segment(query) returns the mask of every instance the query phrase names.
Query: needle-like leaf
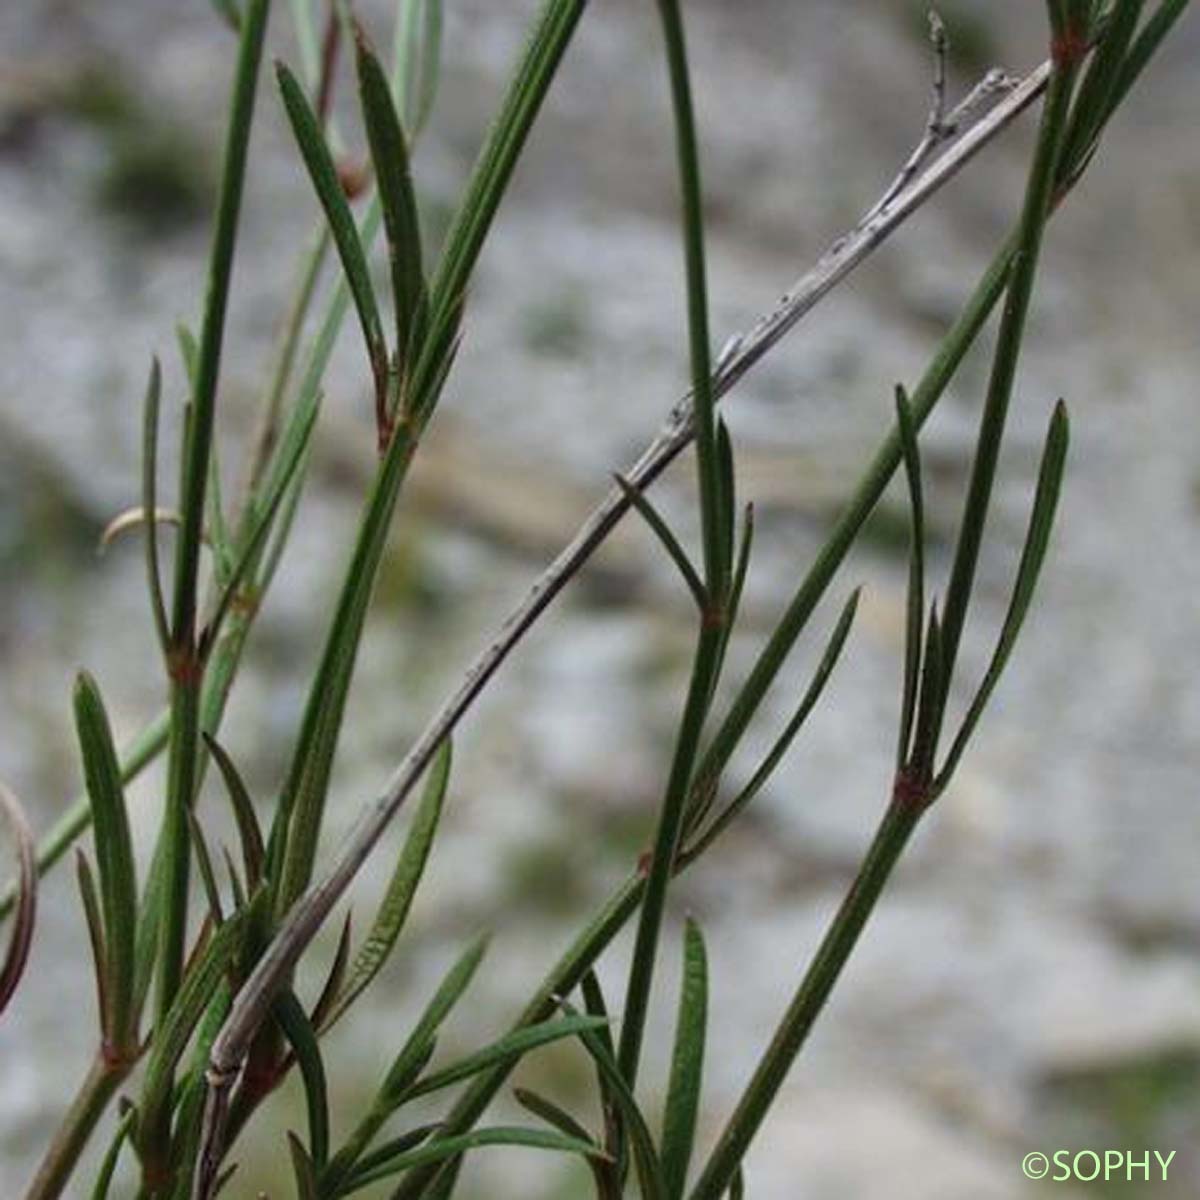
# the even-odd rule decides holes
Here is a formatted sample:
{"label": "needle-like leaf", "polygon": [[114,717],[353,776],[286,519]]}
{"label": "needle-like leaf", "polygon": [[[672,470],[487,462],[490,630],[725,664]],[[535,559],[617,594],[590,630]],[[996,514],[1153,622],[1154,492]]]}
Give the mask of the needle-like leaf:
{"label": "needle-like leaf", "polygon": [[[517,1086],[513,1091],[514,1098],[528,1111],[565,1135],[579,1141],[597,1144],[586,1128],[562,1108],[543,1095]],[[616,1164],[597,1158],[589,1158],[588,1164],[592,1171],[595,1184],[597,1200],[605,1200],[619,1194],[619,1186],[615,1174]]]}
{"label": "needle-like leaf", "polygon": [[0,810],[8,826],[16,848],[18,864],[18,891],[13,926],[0,975],[0,1014],[5,1010],[21,978],[28,960],[36,917],[38,884],[35,841],[22,807],[16,795],[0,782]]}
{"label": "needle-like leaf", "polygon": [[1046,555],[1059,498],[1069,440],[1069,422],[1065,406],[1061,400],[1056,405],[1048,430],[1028,529],[1009,606],[996,647],[982,682],[969,708],[935,784],[935,794],[941,792],[949,782],[984,710],[1006,666],[1027,614]]}
{"label": "needle-like leaf", "polygon": [[910,775],[910,781],[924,787],[929,783],[937,748],[937,741],[948,688],[944,642],[936,599],[931,605],[924,642],[924,656],[918,693],[915,726],[910,754],[905,769]]}
{"label": "needle-like leaf", "polygon": [[315,1029],[322,1032],[327,1017],[341,989],[349,959],[352,925],[351,914],[348,910],[344,919],[330,970],[320,994],[312,1009],[309,1020]]}
{"label": "needle-like leaf", "polygon": [[924,551],[925,537],[922,471],[915,425],[907,395],[902,386],[897,385],[895,397],[897,424],[908,487],[911,523],[904,668],[900,725],[897,753],[897,768],[907,761],[916,706],[917,690],[922,651],[921,637],[924,614]]}
{"label": "needle-like leaf", "polygon": [[431,766],[421,801],[381,906],[362,946],[355,957],[346,984],[321,1027],[323,1031],[332,1026],[376,976],[390,953],[403,927],[422,876],[437,829],[448,784],[452,760],[452,743],[447,739]]}
{"label": "needle-like leaf", "polygon": [[342,1185],[335,1185],[329,1182],[328,1173],[321,1178],[326,1192],[333,1192],[338,1195],[348,1194],[355,1188],[357,1176],[368,1172],[401,1154],[417,1146],[439,1131],[440,1125],[427,1123],[388,1140],[369,1153],[362,1155]]}
{"label": "needle-like leaf", "polygon": [[296,1182],[298,1200],[322,1200],[315,1166],[303,1144],[294,1132],[288,1131],[287,1136],[293,1171]]}
{"label": "needle-like leaf", "polygon": [[707,604],[707,594],[702,580],[676,537],[652,503],[640,490],[618,473],[614,473],[613,478],[631,504],[658,539],[680,572],[698,608],[703,612]]}
{"label": "needle-like leaf", "polygon": [[[373,1183],[392,1177],[411,1167],[457,1157],[473,1149],[490,1146],[512,1146],[575,1154],[588,1158],[605,1157],[604,1152],[591,1142],[574,1138],[555,1132],[517,1127],[494,1127],[479,1129],[462,1136],[434,1140],[399,1155],[353,1177],[353,1190],[357,1191]],[[342,1190],[339,1195],[350,1195],[350,1190]]]}
{"label": "needle-like leaf", "polygon": [[319,124],[302,87],[285,64],[278,62],[275,67],[283,103],[313,184],[329,224],[358,314],[373,375],[377,406],[385,402],[387,388],[388,354],[381,321],[364,249],[331,154]]}
{"label": "needle-like leaf", "polygon": [[96,888],[92,869],[85,853],[76,848],[76,874],[89,940],[95,978],[100,1029],[106,1034],[109,1027],[106,975],[107,952],[99,897]]}
{"label": "needle-like leaf", "polygon": [[191,845],[195,855],[209,909],[209,914],[214,926],[219,928],[224,922],[223,908],[206,836],[202,826],[194,811],[189,808],[186,813],[189,827]]}
{"label": "needle-like leaf", "polygon": [[188,969],[174,1001],[164,1020],[156,1030],[147,1065],[139,1125],[142,1130],[158,1130],[160,1121],[170,1110],[173,1072],[200,1018],[238,952],[249,920],[262,905],[266,893],[262,893],[250,906],[232,914],[212,936],[204,950]]}
{"label": "needle-like leaf", "polygon": [[91,1200],[107,1200],[120,1155],[125,1143],[128,1139],[136,1119],[136,1111],[131,1105],[122,1115],[110,1144],[101,1162],[91,1196]]}
{"label": "needle-like leaf", "polygon": [[289,989],[276,998],[272,1011],[294,1052],[299,1066],[305,1094],[309,1128],[309,1155],[316,1174],[320,1173],[328,1157],[329,1137],[329,1113],[325,1070],[315,1031],[295,993]]}
{"label": "needle-like leaf", "polygon": [[277,513],[305,456],[316,418],[317,406],[314,406],[305,419],[288,429],[288,441],[282,449],[278,470],[273,473],[270,487],[262,498],[259,515],[229,572],[215,609],[201,636],[201,657],[210,654],[220,635],[222,625],[231,607],[238,598],[243,584],[247,579],[265,543]]}
{"label": "needle-like leaf", "polygon": [[730,1183],[729,1194],[729,1200],[744,1200],[745,1192],[744,1177],[742,1168],[739,1164],[733,1171]]}
{"label": "needle-like leaf", "polygon": [[421,236],[410,170],[407,140],[396,112],[386,75],[360,28],[357,32],[357,66],[361,102],[383,215],[389,251],[396,330],[395,361],[402,390],[412,360],[419,351],[428,314],[428,300],[422,260]]}
{"label": "needle-like leaf", "polygon": [[135,971],[135,934],[137,922],[137,890],[131,838],[120,771],[107,716],[96,684],[85,672],[77,677],[74,693],[75,722],[83,759],[86,788],[92,805],[94,835],[105,936],[105,992],[110,1023],[105,1035],[123,1052],[129,1052],[136,1042],[137,1009],[134,1003]]}
{"label": "needle-like leaf", "polygon": [[437,397],[431,386],[441,369],[449,345],[444,341],[447,330],[457,325],[460,309],[485,239],[549,87],[586,5],[586,0],[545,0],[503,103],[477,161],[460,207],[448,233],[430,290],[430,330],[415,371],[414,404],[423,413]]}
{"label": "needle-like leaf", "polygon": [[152,363],[144,401],[142,463],[142,504],[141,513],[144,535],[147,580],[153,621],[163,653],[168,654],[170,635],[163,590],[157,543],[157,451],[161,389],[161,369],[157,356]]}
{"label": "needle-like leaf", "polygon": [[234,32],[239,32],[241,27],[241,14],[238,6],[234,0],[211,0],[212,5]]}
{"label": "needle-like leaf", "polygon": [[695,1136],[705,1055],[708,995],[708,974],[705,944],[698,925],[689,918],[685,928],[683,976],[679,1001],[673,1057],[665,1107],[660,1156],[665,1193],[673,1200],[682,1200]]}
{"label": "needle-like leaf", "polygon": [[247,886],[253,891],[261,881],[265,852],[262,834],[249,792],[235,764],[215,737],[205,734],[204,741],[223,779],[239,832]]}
{"label": "needle-like leaf", "polygon": [[[606,1081],[614,1104],[619,1110],[622,1126],[628,1136],[643,1200],[668,1200],[661,1165],[648,1126],[616,1060],[596,1032],[583,1030],[579,1033],[580,1040]],[[571,1006],[563,1000],[559,1005],[568,1016],[576,1015]]]}
{"label": "needle-like leaf", "polygon": [[1102,128],[1112,94],[1117,85],[1123,63],[1142,14],[1145,0],[1119,0],[1112,5],[1110,15],[1078,90],[1072,109],[1070,122],[1063,149],[1063,171],[1070,179],[1082,169],[1089,157]]}
{"label": "needle-like leaf", "polygon": [[534,1091],[516,1086],[513,1090],[514,1099],[530,1112],[563,1133],[580,1141],[594,1141],[585,1127],[562,1108]]}
{"label": "needle-like leaf", "polygon": [[414,141],[424,127],[432,110],[439,82],[443,20],[443,0],[403,0],[396,22],[396,60],[399,86],[396,91],[402,102],[405,127],[411,130]]}
{"label": "needle-like leaf", "polygon": [[491,1045],[449,1066],[426,1077],[409,1087],[404,1097],[406,1101],[453,1085],[502,1063],[514,1063],[530,1050],[596,1029],[607,1023],[601,1019],[581,1015],[543,1022],[507,1035]]}
{"label": "needle-like leaf", "polygon": [[[793,715],[762,762],[746,785],[687,849],[686,856],[689,860],[701,853],[755,797],[771,777],[819,700],[834,671],[852,627],[861,591],[860,587],[852,593],[844,606],[812,678]],[[689,818],[689,830],[700,829],[713,799],[711,795],[698,797],[702,804]]]}

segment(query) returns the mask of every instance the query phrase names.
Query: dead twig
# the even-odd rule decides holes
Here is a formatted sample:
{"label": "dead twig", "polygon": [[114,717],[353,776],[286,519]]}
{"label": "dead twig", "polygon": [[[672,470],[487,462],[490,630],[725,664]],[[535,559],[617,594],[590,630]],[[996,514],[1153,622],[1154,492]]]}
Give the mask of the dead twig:
{"label": "dead twig", "polygon": [[931,104],[923,132],[916,147],[892,182],[863,220],[868,222],[889,206],[926,164],[939,148],[958,135],[960,129],[967,125],[986,104],[1017,86],[1017,82],[1001,68],[991,68],[950,113],[946,112],[947,73],[946,68],[950,50],[950,41],[944,22],[935,10],[929,10],[930,40],[934,56]]}

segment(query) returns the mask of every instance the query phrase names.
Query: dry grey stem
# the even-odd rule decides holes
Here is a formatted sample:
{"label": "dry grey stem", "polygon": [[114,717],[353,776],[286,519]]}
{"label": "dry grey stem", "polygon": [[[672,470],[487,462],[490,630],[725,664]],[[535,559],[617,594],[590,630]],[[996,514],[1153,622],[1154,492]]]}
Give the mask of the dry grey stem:
{"label": "dry grey stem", "polygon": [[935,10],[928,13],[930,38],[934,59],[930,108],[920,140],[892,183],[864,218],[866,223],[891,205],[940,147],[959,134],[960,129],[992,98],[1015,87],[1017,83],[1001,68],[991,68],[950,113],[946,113],[947,64],[950,48],[950,42],[944,23]]}
{"label": "dry grey stem", "polygon": [[[570,542],[549,565],[431,720],[375,801],[366,808],[338,852],[333,867],[294,906],[237,997],[210,1053],[209,1090],[194,1194],[205,1200],[220,1156],[221,1135],[229,1093],[255,1032],[265,1017],[278,988],[338,901],[446,738],[519,641],[623,517],[630,504],[621,490],[614,487],[583,523]],[[899,191],[885,207],[878,205],[848,234],[839,239],[750,331],[728,341],[718,361],[713,382],[715,397],[722,397],[813,308],[915,211],[1036,100],[1046,86],[1051,66],[1046,61],[1022,80],[928,168]],[[684,397],[672,410],[662,429],[625,476],[639,490],[651,484],[692,439],[691,397]]]}

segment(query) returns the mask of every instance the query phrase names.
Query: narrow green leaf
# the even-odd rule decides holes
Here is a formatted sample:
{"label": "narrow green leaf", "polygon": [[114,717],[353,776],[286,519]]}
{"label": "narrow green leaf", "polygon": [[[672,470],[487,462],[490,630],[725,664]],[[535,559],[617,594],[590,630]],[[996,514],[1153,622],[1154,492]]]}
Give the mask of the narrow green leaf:
{"label": "narrow green leaf", "polygon": [[744,1200],[745,1192],[744,1177],[742,1168],[739,1164],[734,1170],[731,1178],[729,1192],[729,1200]]}
{"label": "narrow green leaf", "polygon": [[897,424],[909,494],[911,524],[904,668],[900,726],[897,753],[897,769],[907,761],[915,713],[922,649],[921,638],[924,615],[924,555],[925,533],[922,470],[915,425],[907,395],[902,386],[897,385],[895,396]]}
{"label": "narrow green leaf", "polygon": [[234,565],[234,549],[225,517],[218,446],[215,440],[210,454],[208,470],[209,474],[206,498],[208,539],[213,552],[214,578],[219,587],[228,580]]}
{"label": "narrow green leaf", "polygon": [[397,1097],[402,1096],[416,1077],[413,1064],[420,1063],[421,1070],[432,1053],[434,1036],[467,988],[486,951],[488,937],[482,936],[473,941],[451,968],[427,1006],[387,1074],[382,1090],[392,1108]]}
{"label": "narrow green leaf", "polygon": [[337,1195],[348,1194],[355,1189],[357,1175],[370,1171],[397,1156],[419,1145],[441,1129],[439,1124],[427,1124],[408,1131],[382,1144],[375,1150],[362,1156],[343,1184],[336,1186],[330,1183],[326,1177],[322,1177],[322,1184],[326,1191],[332,1191]]}
{"label": "narrow green leaf", "polygon": [[143,410],[143,433],[142,518],[147,579],[152,615],[159,642],[164,654],[169,650],[170,636],[157,545],[157,451],[161,389],[161,368],[156,356],[152,361]]}
{"label": "narrow green leaf", "polygon": [[430,767],[421,801],[382,903],[366,939],[356,955],[346,983],[322,1028],[329,1029],[377,975],[391,951],[403,927],[422,876],[438,826],[448,783],[452,761],[452,743],[448,738],[440,748]]}
{"label": "narrow green leaf", "polygon": [[240,32],[242,19],[238,6],[234,0],[211,0],[212,6],[216,11],[226,22],[234,32]]}
{"label": "narrow green leaf", "polygon": [[908,766],[915,774],[916,780],[924,785],[932,771],[937,749],[937,740],[948,691],[947,668],[942,630],[935,599],[931,607],[925,639],[925,656],[918,693],[915,731]]}
{"label": "narrow green leaf", "polygon": [[177,1181],[172,1200],[191,1200],[191,1186],[202,1130],[204,1107],[208,1089],[206,1074],[211,1047],[230,1009],[232,998],[230,982],[227,977],[220,984],[206,1008],[195,1038],[187,1069],[177,1089],[178,1100],[171,1154]]}
{"label": "narrow green leaf", "polygon": [[511,1033],[489,1046],[421,1080],[408,1088],[405,1097],[406,1101],[446,1088],[500,1064],[516,1062],[530,1050],[607,1025],[605,1021],[585,1016],[547,1021]]}
{"label": "narrow green leaf", "polygon": [[579,1141],[594,1141],[587,1129],[579,1122],[563,1109],[548,1099],[529,1089],[518,1087],[513,1089],[514,1099],[531,1113],[568,1136],[572,1137]]}
{"label": "narrow green leaf", "polygon": [[279,470],[273,474],[270,487],[262,498],[260,514],[230,570],[215,609],[201,636],[201,656],[210,653],[220,635],[223,622],[259,556],[281,504],[298,469],[305,457],[318,410],[314,407],[305,419],[288,429],[290,444],[286,445],[279,461]]}
{"label": "narrow green leaf", "polygon": [[252,891],[256,889],[262,878],[265,850],[261,831],[250,795],[235,764],[216,738],[204,733],[204,741],[222,777],[239,832],[247,884]]}
{"label": "narrow green leaf", "polygon": [[288,1131],[287,1137],[294,1176],[296,1181],[298,1200],[322,1200],[314,1164],[300,1140],[292,1131]]}
{"label": "narrow green leaf", "polygon": [[1142,14],[1145,0],[1118,0],[1112,6],[1101,37],[1079,87],[1073,106],[1062,157],[1062,171],[1071,181],[1087,163],[1109,110],[1109,104],[1119,80],[1123,63]]}
{"label": "narrow green leaf", "polygon": [[243,909],[247,902],[247,891],[241,880],[228,847],[222,844],[222,853],[234,900],[235,911]]}
{"label": "narrow green leaf", "polygon": [[664,1187],[667,1197],[683,1199],[695,1136],[705,1055],[708,994],[707,956],[703,937],[697,924],[689,918],[685,930],[684,963],[671,1070],[666,1102],[660,1154]]}
{"label": "narrow green leaf", "polygon": [[580,988],[587,1014],[600,1022],[595,1029],[595,1035],[607,1052],[615,1059],[616,1055],[616,1047],[611,1033],[612,1021],[600,982],[593,968],[589,968],[581,977]]}
{"label": "narrow green leaf", "polygon": [[731,632],[736,621],[740,608],[740,604],[748,571],[753,542],[754,526],[754,503],[747,503],[744,508],[740,537],[730,593],[727,623]]}
{"label": "narrow green leaf", "polygon": [[419,413],[434,404],[437,394],[428,388],[440,371],[448,345],[440,344],[448,328],[454,324],[484,242],[550,84],[585,7],[587,0],[545,0],[498,114],[487,137],[446,240],[430,290],[430,335],[421,354],[415,374],[414,401]]}
{"label": "narrow green leaf", "polygon": [[101,1162],[91,1196],[91,1200],[108,1200],[112,1181],[123,1147],[129,1136],[136,1118],[136,1111],[131,1105],[122,1115],[118,1123],[117,1128]]}
{"label": "narrow green leaf", "polygon": [[372,1154],[364,1156],[364,1152],[402,1102],[408,1089],[425,1069],[435,1050],[436,1038],[428,1035],[422,1043],[410,1039],[393,1063],[367,1112],[323,1171],[321,1177],[322,1191],[328,1194],[339,1194],[344,1190],[353,1190],[349,1183],[357,1174],[424,1140],[424,1134],[413,1138],[408,1135],[392,1141]]}
{"label": "narrow green leaf", "polygon": [[22,806],[16,796],[4,785],[0,783],[0,810],[8,826],[16,848],[18,863],[17,899],[12,929],[0,974],[0,1014],[5,1010],[23,974],[29,956],[36,917],[38,885],[35,840]]}
{"label": "narrow green leaf", "polygon": [[[590,1142],[568,1137],[560,1133],[519,1127],[493,1127],[475,1130],[465,1135],[435,1140],[417,1148],[402,1153],[370,1170],[355,1174],[353,1185],[355,1191],[398,1174],[411,1167],[456,1157],[472,1149],[491,1146],[523,1147],[579,1155],[587,1158],[604,1157],[603,1151]],[[343,1190],[342,1195],[351,1194]]]}
{"label": "narrow green leaf", "polygon": [[326,1018],[340,992],[349,960],[352,920],[349,910],[345,916],[331,967],[324,986],[310,1014],[310,1020],[314,1028],[320,1031],[324,1028]]}
{"label": "narrow green leaf", "polygon": [[395,358],[400,380],[406,379],[410,363],[420,347],[428,314],[428,300],[422,260],[420,227],[410,171],[408,145],[393,103],[386,74],[360,29],[357,33],[357,65],[361,104],[373,162],[389,250],[396,329]]}
{"label": "narrow green leaf", "polygon": [[169,1112],[173,1072],[201,1016],[241,947],[242,939],[250,918],[263,903],[261,897],[247,908],[232,914],[214,934],[203,952],[187,972],[166,1017],[156,1030],[147,1066],[141,1109],[141,1127],[146,1130],[157,1130],[164,1115]]}
{"label": "narrow green leaf", "polygon": [[[818,702],[835,669],[852,627],[862,588],[855,588],[844,606],[812,678],[795,712],[762,762],[745,786],[686,850],[687,861],[699,855],[757,795],[769,780]],[[689,818],[689,830],[698,830],[704,822],[712,797]]]}
{"label": "narrow green leaf", "polygon": [[319,1174],[328,1158],[329,1140],[329,1113],[325,1070],[315,1031],[302,1005],[290,989],[279,995],[272,1006],[272,1012],[292,1048],[299,1066],[305,1094],[309,1131],[309,1153],[315,1173]]}
{"label": "narrow green leaf", "polygon": [[143,1008],[152,982],[159,942],[162,896],[165,885],[165,853],[161,840],[156,847],[147,876],[139,911],[135,945],[136,970],[135,975],[135,1001],[139,1011]]}
{"label": "narrow green leaf", "polygon": [[724,545],[725,562],[733,564],[735,556],[736,510],[736,480],[733,449],[727,426],[723,418],[718,417],[716,423],[716,455],[718,471],[719,491],[718,514],[721,538]]}
{"label": "narrow green leaf", "polygon": [[386,395],[388,354],[381,321],[362,242],[340,182],[334,162],[316,116],[312,110],[301,86],[284,63],[276,62],[276,73],[284,106],[316,192],[326,215],[358,314],[374,379],[377,403]]}
{"label": "narrow green leaf", "polygon": [[111,1026],[108,1013],[106,974],[107,952],[99,898],[90,865],[84,851],[76,849],[76,873],[88,934],[94,970],[100,1028],[106,1035]]}
{"label": "narrow green leaf", "polygon": [[108,720],[98,688],[90,676],[80,672],[74,690],[75,721],[83,759],[86,788],[92,805],[93,825],[105,935],[105,984],[110,1025],[105,1033],[116,1046],[127,1052],[136,1042],[137,1009],[134,1003],[135,937],[137,918],[137,889],[132,845],[120,770]]}
{"label": "narrow green leaf", "polygon": [[[597,1143],[588,1131],[566,1111],[542,1095],[524,1088],[516,1087],[513,1092],[515,1098],[526,1110],[567,1136],[581,1142]],[[619,1185],[615,1175],[616,1164],[599,1158],[588,1158],[588,1164],[592,1171],[595,1184],[597,1200],[604,1200],[619,1194]]]}
{"label": "narrow green leaf", "polygon": [[645,521],[648,526],[656,536],[680,572],[699,609],[704,612],[707,604],[707,595],[704,585],[680,543],[652,503],[640,490],[618,473],[614,473],[613,478],[631,505]]}
{"label": "narrow green leaf", "polygon": [[403,102],[404,123],[412,132],[414,141],[426,124],[435,100],[439,81],[443,22],[442,0],[404,0],[396,24],[396,60],[399,85],[396,92]]}
{"label": "narrow green leaf", "polygon": [[1009,606],[996,647],[982,682],[970,706],[935,785],[935,794],[941,792],[949,782],[984,710],[1007,664],[1027,614],[1046,555],[1060,494],[1069,440],[1069,422],[1065,406],[1060,399],[1051,419],[1043,453],[1030,521]]}
{"label": "narrow green leaf", "polygon": [[[596,1065],[597,1086],[605,1129],[605,1148],[617,1158],[616,1168],[622,1180],[625,1176],[625,1149],[620,1120],[619,1110],[611,1094],[605,1073]],[[580,989],[587,1013],[604,1021],[594,1033],[608,1055],[615,1061],[617,1052],[611,1032],[611,1022],[608,1009],[599,980],[593,968],[589,968],[580,979]]]}
{"label": "narrow green leaf", "polygon": [[1105,122],[1125,99],[1128,93],[1175,24],[1188,8],[1191,0],[1164,0],[1147,21],[1133,43],[1122,64],[1110,96]]}
{"label": "narrow green leaf", "polygon": [[190,834],[190,840],[198,865],[211,919],[217,928],[224,922],[223,909],[211,857],[203,829],[194,811],[189,808],[186,813]]}
{"label": "narrow green leaf", "polygon": [[177,322],[176,327],[176,338],[182,365],[189,385],[194,386],[199,350],[195,336],[189,327],[183,322]]}
{"label": "narrow green leaf", "polygon": [[[643,1200],[668,1200],[661,1167],[651,1134],[639,1107],[615,1059],[595,1032],[583,1030],[578,1036],[605,1079],[614,1103],[619,1111],[623,1127],[629,1138]],[[569,1004],[562,1001],[560,1005],[568,1016],[575,1015]]]}

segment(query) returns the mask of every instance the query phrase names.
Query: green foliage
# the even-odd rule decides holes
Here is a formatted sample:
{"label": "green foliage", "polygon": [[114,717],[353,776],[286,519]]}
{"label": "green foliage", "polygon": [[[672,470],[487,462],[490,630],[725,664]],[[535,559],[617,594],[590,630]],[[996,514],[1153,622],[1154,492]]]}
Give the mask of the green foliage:
{"label": "green foliage", "polygon": [[[323,1039],[387,964],[407,923],[448,804],[452,728],[514,643],[497,642],[368,809],[326,876],[314,880],[329,789],[364,627],[411,462],[453,368],[470,284],[523,149],[586,6],[585,0],[545,0],[429,275],[411,149],[432,111],[439,72],[443,6],[435,0],[399,0],[390,78],[344,0],[333,5],[323,57],[312,0],[290,4],[303,71],[277,65],[280,96],[324,218],[302,265],[243,494],[227,508],[215,445],[222,348],[270,0],[213,5],[237,35],[229,123],[200,334],[177,333],[189,386],[178,456],[179,493],[172,588],[160,576],[157,510],[161,371],[154,361],[144,403],[141,519],[152,621],[163,652],[170,707],[118,754],[96,684],[81,674],[73,701],[87,792],[44,841],[36,865],[45,870],[92,824],[95,865],[80,851],[76,871],[99,997],[99,1052],[29,1194],[39,1200],[64,1193],[92,1131],[137,1060],[146,1057],[138,1103],[126,1102],[93,1189],[106,1196],[124,1150],[136,1153],[145,1200],[216,1194],[234,1138],[254,1136],[260,1105],[297,1068],[308,1136],[286,1135],[297,1194],[327,1200],[385,1183],[398,1200],[446,1200],[465,1154],[488,1147],[522,1146],[585,1159],[599,1200],[618,1200],[631,1178],[644,1200],[742,1196],[745,1157],[925,812],[946,788],[1010,662],[1049,552],[1069,439],[1064,406],[1052,413],[1021,560],[992,658],[953,737],[942,729],[980,559],[1048,220],[1094,156],[1104,129],[1187,4],[1116,3],[1101,21],[1086,0],[1051,0],[1048,6],[1056,53],[1020,219],[911,390],[897,389],[895,422],[740,679],[726,671],[753,548],[753,509],[738,510],[735,442],[715,409],[727,362],[711,362],[702,191],[682,5],[659,0],[678,165],[692,398],[682,429],[694,440],[700,551],[694,556],[645,494],[657,470],[618,475],[617,510],[637,510],[682,578],[696,609],[690,676],[665,777],[651,852],[588,920],[506,1033],[436,1068],[438,1036],[484,964],[485,937],[467,946],[409,1029],[387,1027],[380,1086],[334,1150],[329,1101],[338,1065]],[[790,717],[749,779],[730,785],[731,764],[853,545],[871,541],[886,488],[904,470],[908,510],[887,535],[909,558],[894,790],[854,881],[689,1193],[708,1049],[709,960],[698,924],[688,920],[661,1136],[646,1118],[639,1067],[674,878],[697,862],[772,778],[828,686],[852,629],[860,592],[852,590]],[[375,392],[377,462],[268,830],[218,733],[246,637],[286,546],[313,451],[325,369],[351,303],[358,315]],[[1004,308],[944,595],[932,601],[920,431],[1000,300]],[[381,904],[356,951],[347,914],[324,987],[310,1007],[294,991],[296,968],[381,833],[422,775],[426,782]],[[352,47],[376,196],[363,221],[354,219],[335,162],[338,138],[322,100],[340,41]],[[549,1046],[583,1064],[602,1124],[595,1132],[572,1111],[583,1097],[515,1091],[537,1126],[478,1126],[490,1103],[526,1056]],[[139,890],[123,788],[164,748],[168,753],[165,808],[156,850]],[[0,981],[2,1009],[29,954],[36,877],[33,847],[14,799],[2,793],[18,846],[20,877],[3,903],[15,923]],[[572,866],[559,844],[533,836],[521,843],[521,888],[533,910],[561,900]],[[230,806],[239,846],[218,853],[197,793],[211,759]],[[633,921],[637,930],[616,1021],[594,970],[615,937]],[[326,245],[339,254],[341,274],[296,379],[293,375]],[[132,119],[119,91],[84,95],[89,121],[119,124]],[[189,869],[195,857],[208,913],[196,935]],[[389,272],[372,274],[373,238],[383,224]],[[387,333],[374,279],[390,289],[392,327]],[[577,334],[552,327],[549,347],[559,353]],[[159,981],[150,1021],[144,1013],[153,973]],[[509,626],[521,635],[543,609]],[[585,1015],[566,999],[579,990]]]}

